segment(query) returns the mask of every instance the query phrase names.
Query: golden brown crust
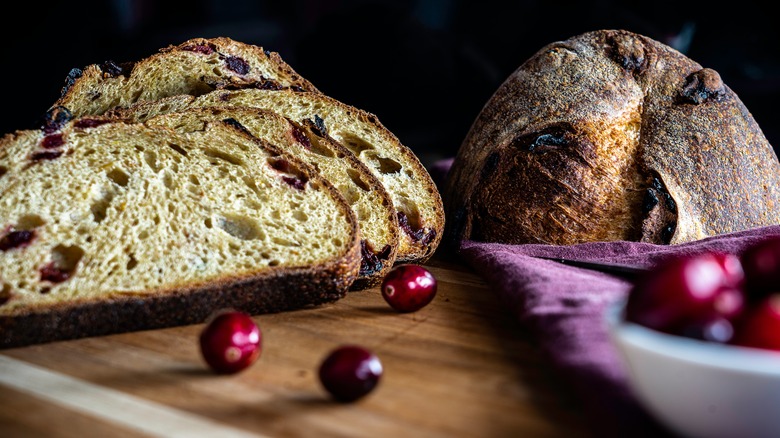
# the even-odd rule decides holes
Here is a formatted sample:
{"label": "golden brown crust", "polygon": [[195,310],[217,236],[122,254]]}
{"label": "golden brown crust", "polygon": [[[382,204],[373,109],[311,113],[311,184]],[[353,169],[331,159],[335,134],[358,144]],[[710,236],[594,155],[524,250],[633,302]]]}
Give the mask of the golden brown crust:
{"label": "golden brown crust", "polygon": [[520,66],[495,92],[473,124],[454,161],[444,193],[449,222],[447,231],[449,244],[464,238],[512,243],[572,244],[587,241],[638,240],[659,243],[678,243],[712,235],[777,223],[780,218],[780,166],[773,149],[744,105],[713,70],[705,68],[675,50],[652,39],[622,30],[601,30],[547,45]]}
{"label": "golden brown crust", "polygon": [[[138,101],[153,100],[177,94],[199,95],[213,90],[217,85],[235,84],[262,83],[271,88],[282,87],[318,92],[315,86],[292,69],[277,52],[266,51],[262,47],[239,42],[226,37],[210,38],[193,38],[176,45],[170,45],[139,61],[118,64],[110,61],[102,64],[92,64],[80,69],[72,69],[67,78],[60,97],[52,107],[63,106],[71,110],[74,116],[99,115],[117,106],[124,107]],[[215,73],[217,69],[222,73]]]}

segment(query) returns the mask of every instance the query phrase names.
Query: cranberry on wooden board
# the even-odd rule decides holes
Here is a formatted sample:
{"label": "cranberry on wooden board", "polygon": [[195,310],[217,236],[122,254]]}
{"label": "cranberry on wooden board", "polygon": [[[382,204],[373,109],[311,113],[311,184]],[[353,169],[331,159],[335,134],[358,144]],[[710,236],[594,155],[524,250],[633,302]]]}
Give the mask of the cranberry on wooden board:
{"label": "cranberry on wooden board", "polygon": [[319,378],[322,385],[335,400],[341,402],[353,402],[365,396],[374,390],[383,374],[383,366],[376,355],[363,347],[355,345],[343,345],[331,351],[321,364],[319,370]]}
{"label": "cranberry on wooden board", "polygon": [[250,316],[241,312],[229,310],[216,313],[201,332],[200,339],[200,345],[202,356],[212,370],[220,374],[233,374],[245,369],[257,360],[260,355],[262,347],[262,333]]}
{"label": "cranberry on wooden board", "polygon": [[390,270],[383,280],[381,286],[381,292],[384,299],[391,307],[400,312],[411,312],[419,310],[429,304],[437,294],[437,280],[427,269],[419,265],[403,264],[397,266]]}

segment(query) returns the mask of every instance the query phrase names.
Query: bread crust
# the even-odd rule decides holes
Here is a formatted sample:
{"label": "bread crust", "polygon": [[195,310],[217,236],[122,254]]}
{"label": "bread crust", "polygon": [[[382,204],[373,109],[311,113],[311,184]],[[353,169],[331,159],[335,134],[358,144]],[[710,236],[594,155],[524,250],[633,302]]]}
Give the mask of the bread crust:
{"label": "bread crust", "polygon": [[[359,258],[359,247],[354,245],[352,250],[340,260],[323,266],[295,269],[279,269],[272,275],[231,279],[177,290],[163,291],[149,295],[123,296],[119,294],[101,300],[63,303],[57,306],[18,314],[0,316],[0,348],[9,348],[79,338],[202,323],[217,309],[233,308],[254,315],[279,312],[316,306],[333,302],[346,295],[353,269]],[[334,278],[343,280],[333,282]]]}
{"label": "bread crust", "polygon": [[462,239],[518,243],[572,244],[589,241],[630,240],[669,244],[776,223],[780,220],[780,162],[747,108],[713,69],[705,68],[676,50],[650,38],[623,30],[598,30],[547,45],[518,67],[495,92],[473,123],[456,156],[443,192],[448,219],[447,244],[452,246]]}
{"label": "bread crust", "polygon": [[[169,45],[156,53],[136,62],[117,63],[110,61],[100,64],[90,64],[82,69],[76,68],[71,70],[66,79],[59,98],[50,108],[61,106],[68,108],[76,117],[86,115],[99,115],[117,106],[127,106],[138,101],[147,101],[178,94],[198,95],[211,91],[219,85],[234,84],[262,83],[269,87],[287,87],[314,92],[319,91],[313,84],[301,76],[275,52],[268,51],[259,46],[239,42],[226,37],[210,38],[193,38],[176,45]],[[208,65],[208,71],[198,72],[186,66]],[[221,66],[222,74],[216,74],[210,71]],[[178,67],[182,71],[174,73]]]}

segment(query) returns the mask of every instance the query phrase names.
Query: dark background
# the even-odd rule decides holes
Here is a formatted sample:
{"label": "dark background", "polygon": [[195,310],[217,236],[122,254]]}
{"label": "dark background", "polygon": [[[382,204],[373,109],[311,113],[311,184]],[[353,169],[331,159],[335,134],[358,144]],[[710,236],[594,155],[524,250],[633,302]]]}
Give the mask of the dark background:
{"label": "dark background", "polygon": [[226,36],[278,52],[293,68],[328,95],[373,113],[428,165],[438,158],[454,155],[476,114],[502,81],[525,60],[546,44],[600,28],[621,28],[637,32],[673,46],[706,67],[716,69],[747,106],[772,144],[780,147],[779,112],[776,102],[780,96],[780,35],[777,15],[757,2],[733,2],[715,8],[711,3],[593,1],[589,2],[529,1],[502,2],[492,0],[470,1],[446,0],[391,1],[304,0],[282,1],[227,1],[203,0],[156,2],[148,0],[118,0],[110,1],[55,2],[52,6],[30,1],[5,12],[0,78],[4,87],[0,133],[36,127],[43,113],[57,98],[69,69],[110,60],[119,62],[141,59],[168,45],[194,37]]}

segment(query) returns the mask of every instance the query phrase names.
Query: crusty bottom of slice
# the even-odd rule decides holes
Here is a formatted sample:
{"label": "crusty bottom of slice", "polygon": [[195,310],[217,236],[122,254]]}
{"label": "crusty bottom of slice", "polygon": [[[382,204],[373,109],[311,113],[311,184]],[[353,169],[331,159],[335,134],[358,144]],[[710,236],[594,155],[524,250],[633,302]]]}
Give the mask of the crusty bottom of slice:
{"label": "crusty bottom of slice", "polygon": [[0,152],[0,276],[0,346],[7,347],[71,338],[199,322],[218,308],[231,307],[254,313],[276,312],[333,301],[345,295],[359,269],[359,233],[354,213],[335,187],[302,162],[226,124],[211,124],[203,131],[185,136],[168,129],[152,128],[137,124],[109,123],[95,127],[81,119],[56,132],[25,131],[4,137]]}

